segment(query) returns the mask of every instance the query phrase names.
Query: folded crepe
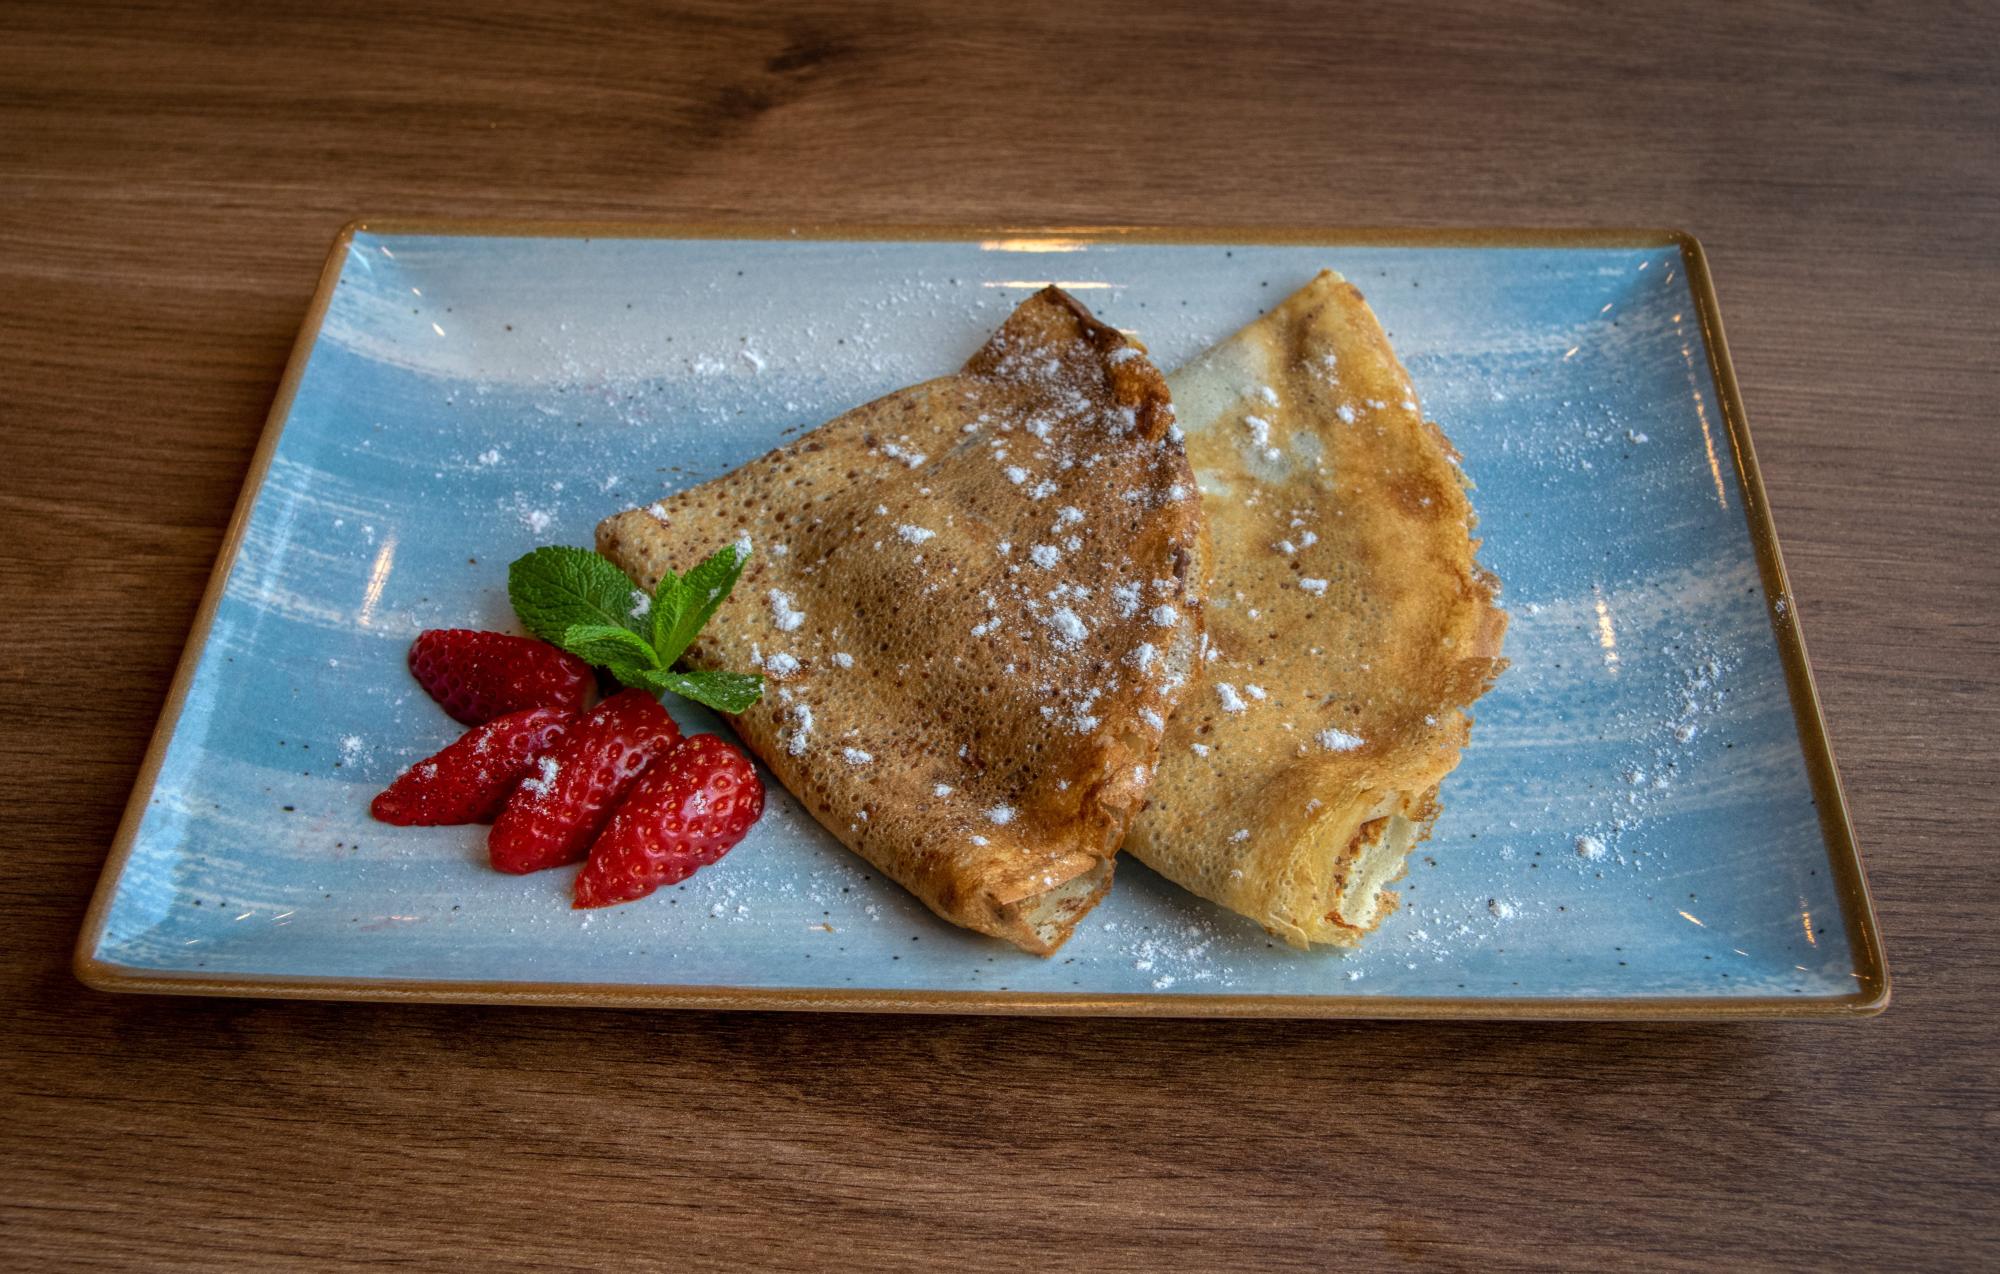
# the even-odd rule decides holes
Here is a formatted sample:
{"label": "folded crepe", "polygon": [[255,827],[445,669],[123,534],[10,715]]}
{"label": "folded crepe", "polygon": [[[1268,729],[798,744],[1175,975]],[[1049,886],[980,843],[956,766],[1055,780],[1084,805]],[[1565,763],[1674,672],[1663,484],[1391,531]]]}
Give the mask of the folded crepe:
{"label": "folded crepe", "polygon": [[731,721],[745,742],[833,835],[952,922],[1047,955],[1109,888],[1114,854],[1147,790],[1166,722],[1191,681],[1203,620],[1204,545],[1200,505],[1162,378],[1140,349],[1057,288],[1029,297],[961,371],[872,401],[722,478],[608,519],[598,527],[598,548],[649,590],[664,569],[688,570],[718,545],[747,536],[755,554],[738,586],[684,657],[691,668],[761,669],[769,681],[763,700]]}
{"label": "folded crepe", "polygon": [[1439,783],[1456,764],[1471,722],[1463,711],[1499,674],[1506,616],[1494,603],[1498,582],[1475,563],[1474,516],[1453,448],[1421,412],[1409,380],[1359,290],[1327,271],[1266,315],[1173,374],[1169,382],[1200,488],[1212,546],[1203,689],[1174,715],[1147,808],[1135,822],[1125,848],[1189,890],[1257,921],[1292,945],[1356,943],[1396,907],[1392,884],[1438,814]]}

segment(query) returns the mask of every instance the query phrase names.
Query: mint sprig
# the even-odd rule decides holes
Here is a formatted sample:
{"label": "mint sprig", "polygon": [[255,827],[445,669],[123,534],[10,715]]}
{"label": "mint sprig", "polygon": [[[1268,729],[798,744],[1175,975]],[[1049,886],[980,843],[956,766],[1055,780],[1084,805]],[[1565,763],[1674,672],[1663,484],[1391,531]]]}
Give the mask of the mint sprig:
{"label": "mint sprig", "polygon": [[566,546],[541,547],[511,563],[508,594],[523,625],[533,634],[607,670],[626,687],[671,692],[726,713],[741,713],[762,697],[762,676],[722,671],[673,671],[673,666],[733,589],[749,556],[733,544],[716,552],[683,577],[666,571],[651,596],[635,588],[614,563],[590,550]]}

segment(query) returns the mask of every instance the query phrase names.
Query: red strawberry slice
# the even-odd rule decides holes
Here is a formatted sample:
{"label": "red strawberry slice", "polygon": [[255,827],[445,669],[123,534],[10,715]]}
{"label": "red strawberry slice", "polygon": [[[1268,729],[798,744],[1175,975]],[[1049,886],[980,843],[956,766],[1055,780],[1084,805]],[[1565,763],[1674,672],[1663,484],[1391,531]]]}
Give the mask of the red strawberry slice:
{"label": "red strawberry slice", "polygon": [[412,766],[372,801],[371,812],[379,821],[402,826],[465,824],[493,818],[517,783],[532,770],[535,758],[561,739],[575,719],[573,713],[553,708],[534,708],[512,713],[476,727],[434,755]]}
{"label": "red strawberry slice", "polygon": [[676,883],[715,861],[740,842],[763,811],[765,790],[743,751],[713,734],[703,734],[687,739],[647,771],[632,788],[594,844],[574,887],[574,908],[594,908],[640,899],[664,885]]}
{"label": "red strawberry slice", "polygon": [[587,662],[535,638],[463,629],[446,629],[421,632],[409,651],[409,665],[414,676],[451,716],[468,724],[481,724],[506,714],[533,707],[553,707],[579,713],[594,678]]}
{"label": "red strawberry slice", "polygon": [[494,868],[517,875],[581,860],[622,797],[648,766],[680,742],[679,728],[655,696],[640,690],[625,690],[600,703],[574,725],[562,743],[538,760],[539,772],[522,781],[507,802],[487,839]]}

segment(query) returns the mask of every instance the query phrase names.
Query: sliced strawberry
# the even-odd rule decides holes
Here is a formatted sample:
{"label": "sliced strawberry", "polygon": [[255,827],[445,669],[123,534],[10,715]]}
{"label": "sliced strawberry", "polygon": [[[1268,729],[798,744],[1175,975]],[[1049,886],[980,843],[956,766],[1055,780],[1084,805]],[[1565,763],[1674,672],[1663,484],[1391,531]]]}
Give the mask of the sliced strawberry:
{"label": "sliced strawberry", "polygon": [[553,708],[535,708],[513,713],[474,728],[436,754],[412,766],[374,799],[370,810],[377,820],[398,825],[446,825],[484,821],[497,813],[517,783],[531,771],[536,757],[561,739],[575,718],[573,713]]}
{"label": "sliced strawberry", "polygon": [[534,707],[552,707],[579,713],[594,678],[587,662],[535,638],[464,629],[426,630],[412,643],[408,663],[415,678],[454,718],[468,724],[480,724],[506,714]]}
{"label": "sliced strawberry", "polygon": [[526,873],[581,860],[618,803],[646,767],[680,742],[680,729],[652,693],[627,689],[605,700],[576,722],[562,743],[538,760],[540,773],[523,780],[507,802],[487,839],[493,867],[509,873]]}
{"label": "sliced strawberry", "polygon": [[762,812],[766,793],[750,761],[737,747],[710,733],[688,738],[646,772],[632,788],[594,844],[574,887],[574,908],[601,907],[642,898],[663,885],[676,883],[715,861],[740,842]]}

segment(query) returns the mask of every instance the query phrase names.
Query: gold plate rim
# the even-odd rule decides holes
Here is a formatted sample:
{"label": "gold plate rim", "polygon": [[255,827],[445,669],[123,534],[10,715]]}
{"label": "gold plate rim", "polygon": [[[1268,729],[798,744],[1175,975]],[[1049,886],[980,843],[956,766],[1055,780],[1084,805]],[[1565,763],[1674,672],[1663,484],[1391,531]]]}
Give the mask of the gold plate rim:
{"label": "gold plate rim", "polygon": [[[1621,1021],[1783,1019],[1846,1020],[1880,1014],[1891,1001],[1891,986],[1876,914],[1756,457],[1705,253],[1695,235],[1670,228],[1547,227],[1339,228],[1127,224],[799,223],[726,219],[681,222],[393,217],[351,219],[335,236],[260,435],[164,704],[79,933],[71,969],[84,986],[110,992],[359,1001],[710,1009],[1217,1018]],[[673,239],[939,241],[1035,237],[1111,242],[1269,246],[1527,248],[1671,247],[1678,251],[1694,298],[1768,605],[1783,599],[1787,613],[1772,626],[1850,942],[1857,986],[1849,995],[1633,998],[1069,995],[1021,992],[869,991],[490,981],[444,981],[171,973],[120,965],[97,957],[113,896],[135,847],[137,829],[185,706],[189,686],[352,242],[361,233],[389,235]]]}

